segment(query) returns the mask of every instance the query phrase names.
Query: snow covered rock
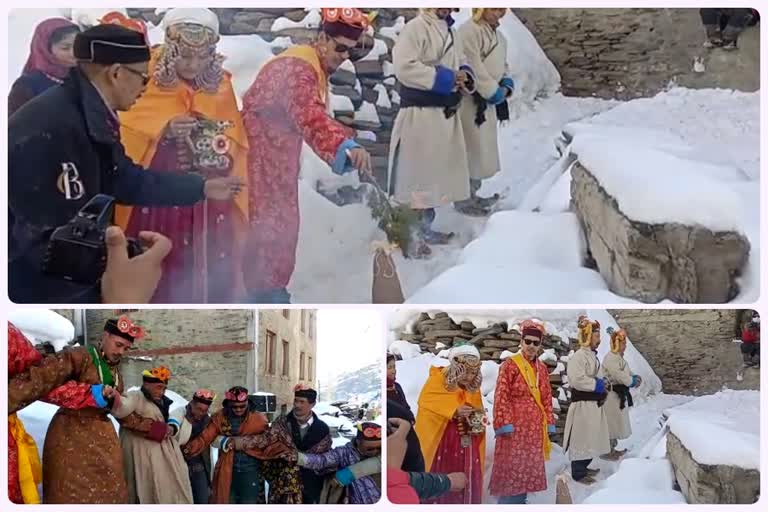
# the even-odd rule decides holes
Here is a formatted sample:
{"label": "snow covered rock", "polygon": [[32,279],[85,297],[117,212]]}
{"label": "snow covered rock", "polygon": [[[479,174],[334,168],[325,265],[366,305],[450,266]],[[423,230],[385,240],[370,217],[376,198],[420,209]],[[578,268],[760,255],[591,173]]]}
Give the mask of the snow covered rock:
{"label": "snow covered rock", "polygon": [[[672,463],[677,481],[688,502],[694,504],[751,504],[757,501],[760,491],[760,470],[742,468],[729,465],[713,465],[701,464],[694,459],[691,453],[677,436],[670,432],[667,436],[667,450],[668,456]],[[758,451],[758,445],[753,450]]]}
{"label": "snow covered rock", "polygon": [[[677,179],[655,179],[658,172],[677,173],[680,168],[664,169],[640,155],[628,153],[626,158],[607,160],[593,156],[608,147],[601,144],[600,149],[586,147],[571,171],[571,195],[574,208],[584,229],[591,253],[603,278],[614,293],[652,304],[667,299],[680,303],[724,303],[734,299],[739,292],[737,280],[747,264],[750,247],[748,239],[739,230],[734,211],[739,209],[738,196],[730,192],[723,182],[700,176],[680,187]],[[640,164],[648,173],[632,173]]]}

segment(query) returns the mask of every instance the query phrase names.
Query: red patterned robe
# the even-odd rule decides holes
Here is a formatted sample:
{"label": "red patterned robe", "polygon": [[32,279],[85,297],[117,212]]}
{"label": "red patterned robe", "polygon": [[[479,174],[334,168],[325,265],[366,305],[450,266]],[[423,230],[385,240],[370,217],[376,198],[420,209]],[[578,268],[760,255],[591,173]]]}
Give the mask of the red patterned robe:
{"label": "red patterned robe", "polygon": [[[8,374],[9,378],[24,372],[32,366],[40,363],[43,357],[17,328],[9,322],[8,329]],[[97,407],[89,385],[69,381],[45,394],[46,389],[40,389],[40,399],[52,404],[73,409],[78,409],[86,407]],[[8,442],[9,465],[8,470],[8,488],[9,498],[13,503],[24,504],[19,480],[18,455],[18,447],[15,439],[9,431]]]}
{"label": "red patterned robe", "polygon": [[[547,486],[543,448],[543,422],[542,413],[530,392],[523,376],[514,361],[508,359],[501,365],[494,397],[494,430],[511,423],[514,427],[514,433],[496,436],[495,452],[490,485],[490,494],[494,496],[512,496],[545,490]],[[538,385],[549,425],[555,424],[552,412],[552,395],[547,366],[537,359],[535,369],[538,376]]]}
{"label": "red patterned robe", "polygon": [[[332,165],[339,157],[346,159],[345,155],[339,155],[339,147],[356,135],[354,131],[331,118],[326,110],[327,80],[322,71],[307,60],[293,56],[276,58],[264,65],[244,97],[242,114],[248,137],[250,231],[246,245],[245,283],[249,293],[286,288],[294,269],[299,227],[298,183],[302,142],[306,142],[321,159]],[[299,47],[310,53],[308,47]]]}

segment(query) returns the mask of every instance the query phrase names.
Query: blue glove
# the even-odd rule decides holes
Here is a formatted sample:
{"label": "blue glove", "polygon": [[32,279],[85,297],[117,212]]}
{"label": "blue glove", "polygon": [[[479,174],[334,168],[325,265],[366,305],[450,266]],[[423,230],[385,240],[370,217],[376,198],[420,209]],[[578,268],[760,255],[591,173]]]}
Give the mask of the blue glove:
{"label": "blue glove", "polygon": [[349,468],[342,468],[335,473],[335,478],[342,486],[346,486],[355,480],[355,476]]}
{"label": "blue glove", "polygon": [[508,77],[503,77],[500,81],[499,83],[500,87],[509,89],[509,90],[511,94],[514,90],[515,86],[514,81],[512,78]]}
{"label": "blue glove", "polygon": [[555,433],[556,430],[555,425],[550,424],[549,426],[548,424],[548,432],[551,433]]}
{"label": "blue glove", "polygon": [[594,392],[600,394],[601,394],[605,393],[606,387],[604,379],[596,378],[596,383]]}
{"label": "blue glove", "polygon": [[102,408],[106,408],[108,406],[108,402],[106,400],[103,396],[103,388],[104,388],[103,384],[97,384],[95,385],[91,385],[91,393],[98,407]]}
{"label": "blue glove", "polygon": [[515,429],[513,425],[511,424],[507,424],[495,430],[495,435],[500,436],[513,433]]}
{"label": "blue glove", "polygon": [[632,380],[631,387],[633,388],[637,387],[639,384],[639,376],[635,375],[632,376]]}
{"label": "blue glove", "polygon": [[499,87],[496,91],[491,97],[486,100],[490,105],[496,105],[502,103],[506,98],[506,91],[504,87]]}

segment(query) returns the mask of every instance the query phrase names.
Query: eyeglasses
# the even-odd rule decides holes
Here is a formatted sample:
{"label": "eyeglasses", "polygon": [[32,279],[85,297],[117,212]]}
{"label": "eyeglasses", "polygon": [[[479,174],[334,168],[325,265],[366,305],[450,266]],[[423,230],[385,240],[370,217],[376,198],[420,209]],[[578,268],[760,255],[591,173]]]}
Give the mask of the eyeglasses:
{"label": "eyeglasses", "polygon": [[141,77],[143,85],[145,86],[149,83],[150,79],[150,76],[146,73],[142,72],[126,66],[121,66],[121,68],[126,70],[137,76]]}
{"label": "eyeglasses", "polygon": [[541,341],[540,340],[524,339],[523,342],[527,345],[532,345],[537,346],[537,347],[541,345]]}

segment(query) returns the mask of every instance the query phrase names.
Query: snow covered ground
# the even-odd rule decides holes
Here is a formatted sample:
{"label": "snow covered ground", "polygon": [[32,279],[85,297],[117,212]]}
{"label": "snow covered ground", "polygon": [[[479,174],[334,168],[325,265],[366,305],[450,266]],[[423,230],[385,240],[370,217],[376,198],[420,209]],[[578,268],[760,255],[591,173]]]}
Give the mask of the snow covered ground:
{"label": "snow covered ground", "polygon": [[[671,430],[689,443],[698,462],[729,464],[749,468],[759,463],[759,402],[759,391],[726,391],[700,398],[663,394],[660,379],[629,339],[625,356],[633,372],[643,377],[643,383],[633,394],[635,405],[629,412],[633,436],[620,442],[618,448],[628,450],[623,460],[616,462],[595,459],[591,467],[600,469],[596,484],[589,486],[576,483],[570,478],[570,462],[560,446],[554,444],[550,460],[546,464],[548,490],[528,496],[531,504],[554,504],[557,476],[565,476],[574,503],[595,504],[669,504],[686,503],[682,494],[674,489],[674,478],[670,462],[666,457],[666,433]],[[584,313],[601,323],[603,341],[597,353],[601,359],[609,350],[606,328],[618,326],[606,310],[506,310],[482,311],[469,309],[447,311],[454,321],[470,320],[478,327],[505,320],[511,326],[527,318],[535,318],[544,322],[548,332],[564,337],[576,337],[576,318]],[[409,331],[420,312],[402,309],[392,314],[390,320],[389,352],[401,354],[403,360],[397,362],[397,380],[402,386],[413,412],[417,414],[419,393],[427,377],[430,366],[445,366],[448,360],[428,354],[420,354],[418,346],[398,339],[398,333]],[[499,365],[491,361],[484,361],[481,370],[483,377],[481,391],[488,414],[492,416],[494,392]],[[493,428],[491,424],[486,432],[485,503],[496,503],[496,498],[487,494],[494,457],[495,439]]]}
{"label": "snow covered ground", "polygon": [[[558,95],[560,76],[530,33],[513,14],[502,19],[501,29],[509,41],[508,61],[517,85],[510,107],[512,120],[499,130],[502,172],[485,182],[479,194],[500,193],[499,212],[487,220],[462,216],[449,207],[439,208],[435,228],[457,233],[453,244],[435,248],[430,260],[407,260],[398,254],[395,259],[406,298],[411,303],[630,303],[635,301],[611,293],[598,273],[582,266],[586,246],[576,218],[568,209],[570,199],[568,161],[557,152],[555,142],[565,129],[576,134],[573,151],[589,161],[620,161],[622,172],[603,176],[625,200],[627,207],[645,203],[639,187],[628,186],[626,176],[666,182],[672,198],[640,212],[666,219],[691,220],[715,227],[732,227],[747,235],[752,247],[738,302],[753,302],[759,295],[759,94],[719,90],[692,90],[675,88],[654,97],[622,102]],[[357,182],[357,177],[338,177],[305,145],[299,191],[301,221],[296,267],[288,288],[297,303],[365,303],[371,300],[373,242],[386,239],[361,203],[338,207],[314,191],[319,182],[327,189]],[[228,57],[224,66],[232,72],[236,93],[241,97],[273,50],[291,44],[285,37],[268,43],[256,35],[223,36],[218,50]],[[92,23],[109,9],[43,9],[10,12],[10,39],[18,43],[9,55],[9,84],[20,74],[35,23],[47,17],[64,15]],[[314,25],[316,14],[312,9],[301,23],[280,18],[278,28]],[[162,42],[162,29],[149,26],[151,43]],[[374,119],[371,105],[354,115],[361,119]],[[456,18],[459,24],[469,19],[469,9],[463,9]],[[402,24],[381,33],[395,39]],[[666,166],[648,169],[650,158]]]}
{"label": "snow covered ground", "polygon": [[57,352],[74,340],[75,332],[74,326],[68,319],[49,309],[16,309],[8,312],[8,321],[14,324],[27,338],[33,345],[50,343]]}

